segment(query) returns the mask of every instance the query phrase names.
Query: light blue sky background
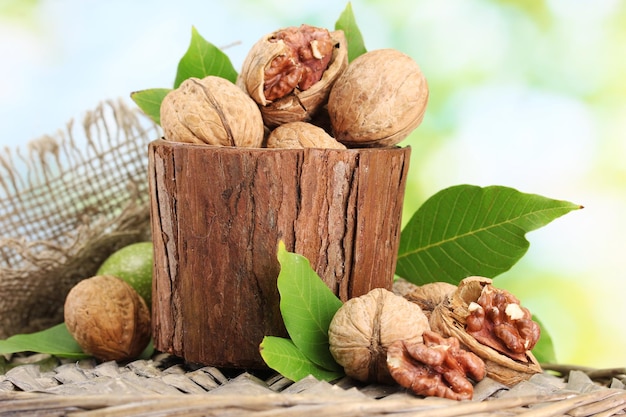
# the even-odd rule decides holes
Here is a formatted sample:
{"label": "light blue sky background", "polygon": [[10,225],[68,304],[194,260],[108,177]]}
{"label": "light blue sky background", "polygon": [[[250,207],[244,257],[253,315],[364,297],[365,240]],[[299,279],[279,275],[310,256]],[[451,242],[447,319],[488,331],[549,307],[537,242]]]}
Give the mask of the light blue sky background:
{"label": "light blue sky background", "polygon": [[[520,263],[498,281],[512,289],[545,322],[555,336],[560,361],[596,366],[626,366],[626,334],[622,322],[626,316],[624,251],[626,247],[626,131],[624,23],[613,16],[626,16],[624,0],[550,0],[546,1],[462,0],[401,0],[393,1],[353,0],[352,5],[368,49],[395,47],[409,54],[421,65],[431,85],[431,101],[423,124],[406,143],[414,148],[406,212],[411,214],[426,197],[443,188],[454,184],[501,185],[585,205],[585,209],[571,214],[528,236],[532,248]],[[178,61],[187,48],[193,24],[204,38],[219,46],[240,43],[225,49],[238,70],[248,49],[258,38],[283,26],[304,23],[332,27],[346,3],[335,1],[273,1],[231,0],[227,2],[191,0],[110,1],[59,0],[23,1],[39,5],[8,13],[6,5],[16,0],[0,0],[0,10],[6,10],[0,17],[0,146],[14,147],[44,134],[52,133],[107,98],[128,97],[131,91],[172,85]]]}
{"label": "light blue sky background", "polygon": [[[236,0],[230,1],[129,1],[115,0],[104,2],[72,0],[42,1],[32,17],[0,21],[0,56],[4,57],[0,66],[0,112],[5,130],[0,138],[0,144],[16,144],[56,130],[68,119],[79,116],[87,109],[94,108],[101,99],[129,96],[130,91],[154,87],[170,87],[173,82],[177,63],[188,45],[192,24],[208,40],[219,47],[239,43],[226,50],[238,70],[249,47],[262,35],[275,30],[277,22],[289,20],[332,26],[345,6],[342,2],[323,0],[312,2],[263,1],[257,2]],[[375,30],[375,9],[360,12],[364,30],[369,27]],[[369,44],[373,47],[386,45],[384,40],[371,35]],[[325,18],[315,13],[324,10]]]}

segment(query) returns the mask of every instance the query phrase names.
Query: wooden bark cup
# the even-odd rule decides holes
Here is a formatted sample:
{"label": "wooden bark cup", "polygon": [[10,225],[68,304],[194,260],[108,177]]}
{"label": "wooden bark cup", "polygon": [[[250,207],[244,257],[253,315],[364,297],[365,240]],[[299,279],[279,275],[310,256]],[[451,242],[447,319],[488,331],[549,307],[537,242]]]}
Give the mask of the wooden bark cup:
{"label": "wooden bark cup", "polygon": [[156,349],[182,357],[186,360],[213,366],[235,368],[266,368],[259,352],[259,345],[265,335],[287,336],[280,312],[277,279],[280,269],[277,257],[278,242],[282,240],[288,250],[305,256],[326,284],[343,300],[361,295],[376,287],[391,288],[394,274],[401,227],[401,215],[411,148],[359,149],[342,150],[326,149],[262,149],[219,147],[155,140],[149,146],[149,165],[152,227],[155,259],[153,289],[153,336]]}

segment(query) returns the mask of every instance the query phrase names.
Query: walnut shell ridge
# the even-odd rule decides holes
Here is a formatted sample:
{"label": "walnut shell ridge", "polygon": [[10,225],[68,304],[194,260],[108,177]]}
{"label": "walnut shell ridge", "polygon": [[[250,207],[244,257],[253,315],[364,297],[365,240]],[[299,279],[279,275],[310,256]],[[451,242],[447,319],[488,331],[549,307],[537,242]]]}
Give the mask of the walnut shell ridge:
{"label": "walnut shell ridge", "polygon": [[380,147],[396,145],[409,135],[422,121],[425,112],[429,94],[427,81],[418,64],[407,55],[394,49],[380,49],[367,52],[352,61],[334,84],[329,96],[327,106],[334,137],[349,147]]}
{"label": "walnut shell ridge", "polygon": [[397,340],[402,340],[409,344],[417,344],[422,342],[422,335],[424,331],[430,329],[428,320],[421,310],[419,306],[385,289],[377,288],[362,296],[350,299],[338,310],[331,322],[329,329],[329,337],[330,351],[337,363],[341,365],[348,376],[363,382],[372,382],[393,383],[387,364],[387,348]]}
{"label": "walnut shell ridge", "polygon": [[213,76],[208,76],[202,79],[190,78],[186,80],[176,89],[168,93],[162,102],[160,112],[160,119],[165,139],[170,141],[221,146],[261,147],[264,139],[264,127],[262,117],[256,103],[244,92],[234,84],[224,78]]}
{"label": "walnut shell ridge", "polygon": [[71,289],[66,298],[64,306],[64,319],[69,332],[74,337],[85,353],[90,354],[103,361],[115,360],[120,361],[137,358],[149,343],[151,335],[151,321],[150,312],[144,300],[128,283],[114,276],[101,275],[82,280]]}

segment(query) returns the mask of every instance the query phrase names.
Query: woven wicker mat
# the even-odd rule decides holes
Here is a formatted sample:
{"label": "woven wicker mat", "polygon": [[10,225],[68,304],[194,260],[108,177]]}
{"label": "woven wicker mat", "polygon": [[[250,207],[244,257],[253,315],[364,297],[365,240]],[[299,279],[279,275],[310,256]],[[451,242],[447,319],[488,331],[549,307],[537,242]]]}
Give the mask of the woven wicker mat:
{"label": "woven wicker mat", "polygon": [[420,398],[394,386],[360,385],[346,377],[331,384],[309,377],[295,383],[273,372],[250,372],[222,370],[212,367],[186,364],[179,359],[166,354],[156,354],[151,360],[139,360],[123,365],[112,362],[97,363],[92,360],[74,362],[43,355],[36,355],[13,359],[12,365],[27,362],[10,368],[0,379],[0,416],[285,416],[430,416],[435,417],[468,415],[511,416],[608,416],[626,413],[626,368],[599,370],[550,365],[551,369],[511,388],[506,387],[488,378],[477,384],[473,400],[460,402],[437,398]]}

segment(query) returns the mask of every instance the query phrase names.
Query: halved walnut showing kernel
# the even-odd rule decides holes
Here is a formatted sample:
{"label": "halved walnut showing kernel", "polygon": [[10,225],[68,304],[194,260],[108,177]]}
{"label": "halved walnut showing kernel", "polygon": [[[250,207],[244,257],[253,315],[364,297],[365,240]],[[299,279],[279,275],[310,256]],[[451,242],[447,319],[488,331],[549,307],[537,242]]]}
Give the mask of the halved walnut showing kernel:
{"label": "halved walnut showing kernel", "polygon": [[423,343],[413,344],[402,341],[395,342],[387,349],[387,362],[390,373],[399,385],[409,389],[417,395],[442,397],[457,400],[471,399],[473,395],[473,383],[469,380],[480,381],[485,377],[485,364],[478,356],[461,348],[458,340],[454,337],[445,338],[433,331],[425,331],[423,335]]}
{"label": "halved walnut showing kernel", "polygon": [[305,25],[297,27],[287,27],[266,35],[255,43],[244,60],[237,84],[252,97],[259,107],[266,125],[271,128],[293,121],[311,121],[323,108],[327,102],[331,87],[348,65],[347,44],[343,31],[339,30],[330,32],[326,29]]}
{"label": "halved walnut showing kernel", "polygon": [[510,386],[529,378],[534,374],[542,372],[541,367],[531,351],[539,337],[539,326],[532,322],[530,312],[519,304],[519,300],[506,291],[493,287],[491,279],[483,277],[469,277],[462,280],[455,291],[447,296],[433,311],[430,318],[431,329],[447,337],[454,336],[458,338],[462,347],[473,352],[485,361],[488,376],[497,381]]}

